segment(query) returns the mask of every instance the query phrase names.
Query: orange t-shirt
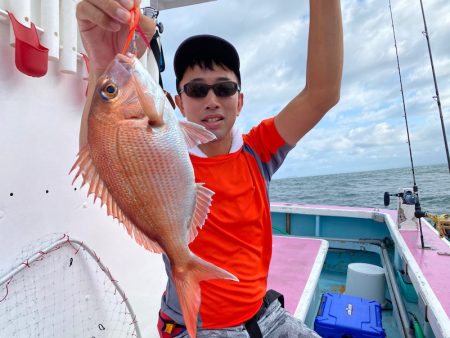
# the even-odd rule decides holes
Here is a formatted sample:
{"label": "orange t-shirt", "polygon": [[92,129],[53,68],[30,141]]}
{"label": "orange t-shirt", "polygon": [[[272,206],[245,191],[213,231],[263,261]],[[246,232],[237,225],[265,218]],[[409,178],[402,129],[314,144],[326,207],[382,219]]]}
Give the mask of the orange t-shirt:
{"label": "orange t-shirt", "polygon": [[[234,153],[208,158],[204,158],[191,155],[191,159],[194,169],[196,182],[204,182],[205,186],[215,192],[209,214],[205,224],[195,240],[190,245],[191,251],[200,257],[228,271],[238,277],[239,282],[224,280],[201,281],[201,302],[198,325],[204,328],[219,328],[239,325],[251,318],[259,309],[266,291],[267,277],[272,249],[272,234],[270,210],[268,195],[268,184],[272,175],[279,167],[292,146],[287,145],[276,130],[273,118],[264,121],[243,137],[244,144],[242,148]],[[183,323],[175,288],[168,273],[169,279],[167,288],[162,300],[162,311],[179,323]],[[166,257],[165,258],[167,272],[171,271]]]}

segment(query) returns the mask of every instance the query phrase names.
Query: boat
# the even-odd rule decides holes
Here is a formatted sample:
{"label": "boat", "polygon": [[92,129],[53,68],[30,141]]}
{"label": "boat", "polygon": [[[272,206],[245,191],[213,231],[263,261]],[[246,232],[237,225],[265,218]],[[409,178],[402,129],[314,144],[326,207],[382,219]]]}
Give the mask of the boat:
{"label": "boat", "polygon": [[[78,147],[79,124],[87,86],[87,68],[83,48],[77,35],[74,18],[75,2],[54,0],[24,0],[19,2],[0,0],[0,94],[2,105],[0,113],[0,156],[2,160],[0,194],[0,337],[158,337],[156,330],[157,313],[166,280],[161,256],[151,254],[135,244],[115,221],[106,217],[104,211],[86,195],[86,191],[72,186],[68,172],[75,159]],[[326,297],[356,297],[376,305],[381,315],[381,335],[389,337],[450,337],[450,268],[450,244],[446,238],[448,222],[444,219],[417,218],[415,206],[408,197],[415,194],[413,186],[392,194],[397,205],[390,209],[271,202],[273,225],[273,256],[269,276],[268,286],[285,294],[285,308],[314,329],[326,303]],[[198,3],[203,1],[183,0],[152,0],[150,15],[156,15],[157,11]],[[23,31],[31,31],[33,38],[24,38],[18,43],[7,11],[13,14]],[[44,55],[50,61],[36,65],[27,63],[26,48],[31,48],[38,57]],[[154,55],[149,53],[142,58],[150,70],[158,72],[162,66]],[[24,54],[16,55],[20,43],[26,43]],[[439,221],[442,226],[439,231],[434,227]],[[347,333],[346,337],[359,337],[354,333]],[[353,312],[347,303],[346,312]],[[364,315],[372,313],[365,307]]]}
{"label": "boat", "polygon": [[[273,202],[271,206],[274,230],[278,237],[274,242],[274,261],[281,265],[273,269],[285,269],[292,272],[293,266],[299,266],[296,279],[302,281],[296,287],[286,286],[283,281],[271,275],[269,279],[273,287],[282,290],[286,288],[285,294],[296,294],[299,302],[288,303],[286,307],[313,328],[321,297],[325,292],[345,294],[346,286],[364,282],[372,273],[360,271],[360,280],[349,280],[347,275],[352,264],[362,263],[373,268],[380,267],[384,270],[386,285],[383,295],[382,325],[387,337],[449,337],[450,292],[447,286],[450,274],[447,268],[450,255],[450,245],[427,220],[422,219],[422,229],[425,248],[422,248],[419,228],[417,218],[415,226],[399,227],[399,210],[387,209],[277,203]],[[360,290],[353,290],[353,294],[367,297],[372,290],[365,290],[368,284],[363,284]],[[285,238],[300,241],[291,247],[288,242],[282,241]],[[305,250],[314,242],[322,242],[313,250]],[[277,249],[281,251],[284,258],[278,256]],[[352,274],[353,278],[358,279],[358,274]],[[285,257],[292,257],[287,263]]]}

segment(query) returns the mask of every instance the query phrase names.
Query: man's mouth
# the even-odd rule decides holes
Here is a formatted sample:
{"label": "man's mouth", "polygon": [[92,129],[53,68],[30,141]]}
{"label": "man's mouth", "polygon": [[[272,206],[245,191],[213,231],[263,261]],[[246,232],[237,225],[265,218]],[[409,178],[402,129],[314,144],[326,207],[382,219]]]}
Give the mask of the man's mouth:
{"label": "man's mouth", "polygon": [[209,123],[216,122],[224,119],[221,117],[211,117],[204,119],[201,121]]}
{"label": "man's mouth", "polygon": [[223,125],[224,117],[220,115],[215,115],[213,116],[209,115],[211,116],[206,116],[205,118],[201,120],[201,122],[206,128],[210,130],[214,130],[219,128]]}

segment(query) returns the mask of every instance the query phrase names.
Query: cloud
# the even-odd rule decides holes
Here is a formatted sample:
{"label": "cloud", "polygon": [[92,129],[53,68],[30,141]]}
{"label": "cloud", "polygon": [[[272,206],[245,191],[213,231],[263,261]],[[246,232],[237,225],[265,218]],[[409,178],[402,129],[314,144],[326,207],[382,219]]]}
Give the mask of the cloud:
{"label": "cloud", "polygon": [[[341,100],[299,144],[291,153],[275,177],[314,175],[410,166],[403,108],[388,1],[372,0],[341,0],[344,26],[345,56]],[[168,67],[162,77],[169,91],[175,92],[172,65],[174,50],[183,39],[193,34],[206,33],[220,35],[233,43],[240,53],[245,105],[237,124],[246,131],[263,119],[279,112],[304,87],[309,19],[308,1],[288,0],[281,1],[251,0],[219,0],[202,4],[160,12],[160,19],[166,27],[161,37]],[[420,164],[446,163],[446,159],[441,128],[429,58],[419,1],[394,0],[392,6],[406,108],[415,163]],[[450,18],[450,2],[446,0],[428,0],[424,5],[444,116],[448,120],[450,113]]]}

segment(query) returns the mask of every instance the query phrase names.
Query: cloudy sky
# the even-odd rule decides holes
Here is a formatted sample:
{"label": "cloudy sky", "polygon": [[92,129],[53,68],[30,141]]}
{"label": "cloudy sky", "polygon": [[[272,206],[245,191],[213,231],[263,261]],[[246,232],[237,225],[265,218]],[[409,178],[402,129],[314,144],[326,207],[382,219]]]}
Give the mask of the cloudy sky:
{"label": "cloudy sky", "polygon": [[[410,166],[406,132],[388,0],[342,0],[345,54],[343,81],[340,101],[309,134],[304,137],[290,154],[274,178],[317,175]],[[166,71],[162,74],[166,89],[175,92],[172,62],[175,49],[182,40],[191,35],[205,33],[222,36],[234,44],[241,56],[242,87],[245,97],[245,105],[237,124],[245,132],[261,120],[277,113],[304,87],[305,79],[306,51],[309,20],[309,4],[307,0],[218,0],[192,6],[161,11],[159,19],[164,25],[162,41],[166,62]],[[391,0],[396,32],[413,156],[415,165],[447,163],[438,108],[434,98],[435,94],[421,11],[419,0]],[[446,129],[450,131],[450,2],[446,0],[423,0],[427,21]]]}

